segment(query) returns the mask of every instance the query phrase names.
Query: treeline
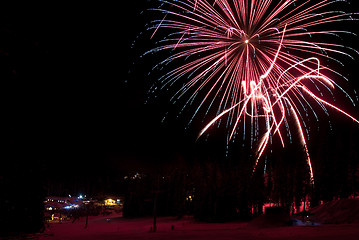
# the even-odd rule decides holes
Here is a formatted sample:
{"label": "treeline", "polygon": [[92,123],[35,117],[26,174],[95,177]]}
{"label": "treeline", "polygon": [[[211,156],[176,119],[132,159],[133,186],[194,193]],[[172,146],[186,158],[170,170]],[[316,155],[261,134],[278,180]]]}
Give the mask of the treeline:
{"label": "treeline", "polygon": [[[275,147],[267,152],[264,157],[259,160],[254,172],[253,169],[256,156],[245,153],[254,152],[242,147],[231,151],[229,156],[221,156],[211,151],[198,151],[193,160],[187,161],[183,160],[171,165],[158,166],[156,170],[143,175],[143,177],[134,179],[128,178],[126,183],[127,189],[124,211],[124,217],[135,217],[152,215],[156,204],[157,215],[168,215],[181,217],[187,214],[194,215],[197,220],[220,222],[238,219],[249,219],[262,213],[264,203],[272,202],[279,205],[289,213],[292,213],[294,208],[299,209],[303,202],[314,206],[323,201],[329,201],[335,198],[347,197],[359,190],[359,165],[355,156],[342,156],[346,160],[337,158],[337,154],[327,155],[331,152],[335,152],[335,148],[327,150],[326,158],[322,155],[318,156],[320,150],[314,151],[311,161],[314,172],[314,183],[310,176],[310,170],[305,149],[302,145],[294,142],[288,143],[284,149],[279,144],[273,143]],[[328,174],[332,174],[333,179],[328,182]],[[336,180],[338,184],[333,184]]]}

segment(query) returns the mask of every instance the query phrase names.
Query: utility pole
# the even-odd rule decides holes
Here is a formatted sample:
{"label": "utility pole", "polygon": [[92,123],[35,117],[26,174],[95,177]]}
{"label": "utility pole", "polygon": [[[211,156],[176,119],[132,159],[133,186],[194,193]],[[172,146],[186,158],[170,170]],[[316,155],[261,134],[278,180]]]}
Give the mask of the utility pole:
{"label": "utility pole", "polygon": [[88,204],[85,205],[86,211],[86,216],[85,229],[88,227],[88,223],[89,213],[89,208]]}
{"label": "utility pole", "polygon": [[158,193],[160,192],[159,189],[159,176],[157,173],[157,177],[156,190],[152,191],[154,192],[154,199],[153,216],[153,223],[152,232],[156,232],[157,228],[157,205]]}

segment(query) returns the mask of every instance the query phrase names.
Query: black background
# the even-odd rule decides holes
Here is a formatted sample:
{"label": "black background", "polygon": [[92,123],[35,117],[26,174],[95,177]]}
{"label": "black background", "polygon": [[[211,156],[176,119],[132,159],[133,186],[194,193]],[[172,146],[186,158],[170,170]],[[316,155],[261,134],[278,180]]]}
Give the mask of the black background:
{"label": "black background", "polygon": [[[144,31],[151,15],[142,13],[152,4],[148,1],[136,0],[108,3],[60,4],[3,6],[0,27],[1,114],[1,134],[4,141],[4,156],[1,169],[5,174],[21,174],[29,170],[28,175],[36,179],[53,183],[95,182],[108,176],[112,176],[170,161],[172,156],[184,155],[195,147],[195,136],[200,129],[183,130],[184,123],[180,121],[160,122],[167,110],[167,103],[153,101],[149,104],[144,104],[148,96],[147,92],[151,84],[146,71],[153,65],[145,66],[137,58],[152,45],[141,35]],[[343,85],[349,92],[358,87],[357,61],[346,61],[343,74],[352,81]],[[72,189],[68,187],[67,191],[75,194],[86,189],[80,187]],[[358,46],[358,37],[351,37],[350,46]],[[344,108],[352,112],[357,110],[347,101]],[[353,2],[348,11],[359,10],[357,6],[353,7]]]}

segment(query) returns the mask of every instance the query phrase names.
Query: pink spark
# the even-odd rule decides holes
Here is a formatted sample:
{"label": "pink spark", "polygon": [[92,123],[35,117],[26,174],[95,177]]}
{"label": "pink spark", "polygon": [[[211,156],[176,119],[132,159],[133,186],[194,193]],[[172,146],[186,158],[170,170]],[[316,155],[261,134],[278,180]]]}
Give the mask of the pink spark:
{"label": "pink spark", "polygon": [[[165,43],[150,51],[175,50],[173,54],[160,64],[167,65],[182,59],[182,65],[175,67],[164,75],[160,80],[163,86],[170,86],[176,82],[182,82],[182,86],[174,95],[172,100],[186,99],[186,106],[196,102],[193,119],[202,107],[207,111],[218,113],[200,132],[199,137],[205,133],[218,121],[226,116],[228,120],[227,126],[229,130],[228,141],[249,122],[252,127],[257,126],[250,139],[257,142],[257,156],[253,168],[254,171],[272,136],[278,136],[284,148],[285,143],[282,131],[291,131],[287,126],[288,118],[293,118],[300,135],[301,143],[305,148],[311,181],[314,182],[314,175],[307,145],[304,122],[309,108],[314,113],[315,105],[329,107],[358,123],[357,119],[337,106],[323,99],[310,89],[314,86],[319,91],[330,93],[335,89],[335,81],[324,73],[341,76],[331,69],[320,64],[324,59],[335,59],[335,55],[351,56],[342,50],[346,48],[339,44],[314,40],[316,36],[334,35],[346,32],[334,30],[319,30],[320,26],[335,22],[351,20],[350,14],[337,11],[321,11],[326,7],[337,2],[329,0],[312,1],[290,0],[282,0],[275,4],[270,0],[259,0],[255,1],[241,0],[179,0],[167,2],[158,10],[166,16],[153,27],[154,31],[152,38],[161,28],[172,30],[172,34],[166,37]],[[263,121],[265,127],[259,127],[258,121]],[[168,9],[163,6],[169,3]]]}

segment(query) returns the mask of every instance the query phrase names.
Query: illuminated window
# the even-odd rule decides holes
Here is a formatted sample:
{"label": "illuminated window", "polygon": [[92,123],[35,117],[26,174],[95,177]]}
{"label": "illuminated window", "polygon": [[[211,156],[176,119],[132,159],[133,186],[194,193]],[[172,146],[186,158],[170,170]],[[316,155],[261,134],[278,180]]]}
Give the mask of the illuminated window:
{"label": "illuminated window", "polygon": [[116,201],[112,199],[106,199],[105,201],[105,205],[110,206],[116,205]]}

